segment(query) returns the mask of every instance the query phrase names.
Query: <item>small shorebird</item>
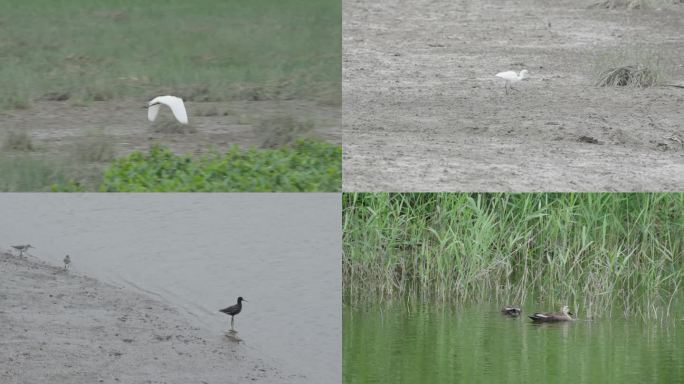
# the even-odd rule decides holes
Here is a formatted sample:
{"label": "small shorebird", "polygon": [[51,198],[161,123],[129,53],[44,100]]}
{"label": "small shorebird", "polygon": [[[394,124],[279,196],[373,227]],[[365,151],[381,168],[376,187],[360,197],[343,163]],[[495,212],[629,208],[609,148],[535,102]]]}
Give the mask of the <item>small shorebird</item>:
{"label": "small shorebird", "polygon": [[19,256],[23,256],[23,252],[27,251],[30,248],[36,248],[34,247],[33,247],[29,244],[25,244],[27,245],[16,245],[10,246],[13,248],[19,251]]}
{"label": "small shorebird", "polygon": [[516,307],[503,307],[501,311],[502,314],[507,316],[516,317],[520,316],[521,312],[522,312],[520,308]]}
{"label": "small shorebird", "polygon": [[238,297],[237,302],[237,304],[228,307],[220,310],[219,311],[226,314],[231,316],[231,331],[233,328],[234,320],[234,316],[240,313],[242,309],[242,301],[248,301],[241,298],[243,297]]}
{"label": "small shorebird", "polygon": [[553,322],[568,321],[572,321],[575,319],[570,315],[573,314],[569,311],[569,307],[566,305],[562,307],[560,312],[535,313],[529,316],[530,320],[531,318],[533,322]]}
{"label": "small shorebird", "polygon": [[69,255],[67,254],[64,258],[63,260],[64,264],[64,269],[66,270],[70,268],[71,260]]}
{"label": "small shorebird", "polygon": [[495,76],[506,80],[505,87],[506,94],[508,94],[508,89],[514,90],[511,85],[516,82],[521,81],[527,77],[528,71],[524,69],[518,74],[514,71],[508,71],[497,73]]}

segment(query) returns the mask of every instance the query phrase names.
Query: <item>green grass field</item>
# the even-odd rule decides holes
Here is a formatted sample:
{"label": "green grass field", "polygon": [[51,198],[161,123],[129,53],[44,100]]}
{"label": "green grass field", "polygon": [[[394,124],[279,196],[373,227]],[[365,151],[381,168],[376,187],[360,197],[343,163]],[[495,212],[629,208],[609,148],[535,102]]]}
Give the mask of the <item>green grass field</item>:
{"label": "green grass field", "polygon": [[[261,101],[266,104],[286,100],[302,101],[329,109],[341,106],[341,2],[337,0],[233,0],[97,1],[7,0],[0,4],[0,121],[7,115],[26,117],[0,134],[0,191],[21,191],[121,189],[122,185],[101,187],[106,171],[117,156],[127,155],[148,139],[143,110],[131,110],[130,105],[142,105],[154,96],[172,94],[194,103],[195,118],[210,115],[201,102]],[[330,172],[330,167],[340,167],[341,159],[311,159],[312,152],[291,154],[291,144],[300,139],[309,139],[317,126],[303,124],[304,130],[283,117],[276,117],[268,127],[254,127],[255,132],[267,145],[261,153],[252,152],[253,172],[225,173],[227,187],[214,180],[211,185],[202,186],[184,182],[177,185],[184,190],[243,187],[253,190],[271,185],[281,190],[321,188],[325,191],[340,190],[341,171]],[[96,125],[67,118],[77,108],[102,117],[108,113],[115,122],[121,113],[142,116],[136,135],[118,139],[105,124]],[[279,171],[280,181],[262,179],[269,171],[257,159],[272,159],[268,165]],[[47,101],[63,103],[47,123],[42,108]],[[182,134],[182,140],[195,143],[199,139],[195,130]],[[306,123],[308,115],[292,110],[291,114]],[[286,158],[308,159],[305,167],[294,161],[280,161]],[[261,118],[262,110],[254,112],[254,118]],[[165,187],[154,187],[164,189],[178,180],[169,180]],[[341,151],[333,149],[320,152],[327,154]],[[207,150],[214,143],[205,139],[206,143]],[[251,175],[260,180],[244,180]],[[339,178],[334,184],[331,175]]]}
{"label": "green grass field", "polygon": [[0,3],[0,62],[0,108],[29,108],[33,100],[67,98],[75,103],[126,97],[146,98],[170,90],[189,101],[246,99],[253,100],[298,98],[318,100],[335,105],[341,102],[341,2],[337,0],[277,0],[233,1],[205,0],[191,2],[179,0],[157,1],[118,1],[96,2],[82,0],[64,1],[38,0],[32,1],[8,0]]}
{"label": "green grass field", "polygon": [[484,302],[521,303],[531,300],[547,303],[554,308],[565,302],[585,314],[601,316],[617,312],[630,316],[652,319],[675,318],[670,310],[682,297],[680,288],[684,277],[684,193],[650,193],[474,194],[387,194],[343,193],[343,284],[346,303],[356,303],[413,298],[428,301],[450,303]]}

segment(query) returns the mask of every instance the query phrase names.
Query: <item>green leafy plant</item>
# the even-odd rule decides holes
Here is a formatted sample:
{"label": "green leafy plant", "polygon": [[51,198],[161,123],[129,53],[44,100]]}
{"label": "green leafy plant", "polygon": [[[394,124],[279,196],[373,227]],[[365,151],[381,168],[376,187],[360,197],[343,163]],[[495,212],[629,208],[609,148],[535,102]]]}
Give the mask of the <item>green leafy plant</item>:
{"label": "green leafy plant", "polygon": [[326,142],[311,140],[301,140],[290,146],[272,150],[242,149],[234,146],[223,155],[213,151],[199,158],[194,158],[188,155],[177,155],[167,148],[155,146],[147,153],[135,152],[125,157],[115,160],[105,172],[100,190],[108,192],[177,191],[181,192],[214,191],[338,191],[341,187],[341,147]]}

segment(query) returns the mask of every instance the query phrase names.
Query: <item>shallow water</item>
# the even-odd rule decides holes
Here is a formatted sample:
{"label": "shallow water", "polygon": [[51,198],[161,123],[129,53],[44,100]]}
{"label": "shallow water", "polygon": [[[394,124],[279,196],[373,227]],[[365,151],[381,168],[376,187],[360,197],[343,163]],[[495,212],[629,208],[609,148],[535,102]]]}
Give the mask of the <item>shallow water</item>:
{"label": "shallow water", "polygon": [[72,271],[89,275],[118,286],[132,287],[170,303],[197,325],[223,338],[230,325],[229,317],[217,310],[233,304],[238,296],[244,296],[243,312],[235,317],[235,328],[243,342],[239,347],[253,349],[266,358],[275,360],[291,372],[304,374],[308,379],[297,379],[304,382],[341,382],[341,357],[340,198],[337,194],[1,194],[0,199],[0,248],[9,249],[9,245],[29,243],[36,247],[30,254],[60,266],[65,253],[72,255]]}
{"label": "shallow water", "polygon": [[684,382],[684,320],[664,326],[645,323],[639,320],[615,319],[536,325],[524,315],[518,318],[511,318],[500,315],[499,308],[481,306],[436,309],[424,306],[409,309],[401,305],[355,309],[346,306],[343,310],[343,383],[350,383],[639,383],[671,383]]}

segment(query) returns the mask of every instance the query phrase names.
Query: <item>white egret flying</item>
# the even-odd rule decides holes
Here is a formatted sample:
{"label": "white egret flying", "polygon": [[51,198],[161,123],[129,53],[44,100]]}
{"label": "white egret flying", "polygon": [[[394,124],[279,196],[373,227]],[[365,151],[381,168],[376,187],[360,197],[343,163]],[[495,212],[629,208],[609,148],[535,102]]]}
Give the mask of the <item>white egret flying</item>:
{"label": "white egret flying", "polygon": [[155,120],[158,114],[161,104],[167,105],[171,110],[175,118],[182,124],[187,124],[188,120],[186,110],[182,99],[174,96],[167,95],[165,96],[160,96],[153,99],[148,103],[148,118],[151,122]]}
{"label": "white egret flying", "polygon": [[505,86],[506,94],[508,94],[508,88],[513,89],[512,86],[513,83],[523,80],[527,77],[528,71],[524,69],[518,74],[514,71],[508,71],[497,73],[495,76],[506,80]]}

